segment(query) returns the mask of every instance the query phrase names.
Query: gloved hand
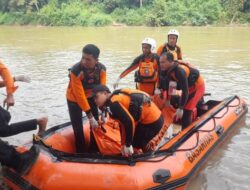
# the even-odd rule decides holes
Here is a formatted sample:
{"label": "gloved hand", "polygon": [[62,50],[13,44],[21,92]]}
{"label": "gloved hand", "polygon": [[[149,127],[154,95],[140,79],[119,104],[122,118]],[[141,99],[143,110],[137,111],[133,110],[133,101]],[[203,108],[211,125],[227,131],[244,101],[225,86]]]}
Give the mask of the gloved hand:
{"label": "gloved hand", "polygon": [[133,147],[131,144],[128,148],[126,145],[123,145],[121,148],[121,152],[123,156],[128,157],[128,156],[132,156],[133,152],[134,153]]}
{"label": "gloved hand", "polygon": [[14,81],[19,81],[23,82],[30,83],[31,81],[30,77],[23,75],[17,75],[19,76],[14,76]]}
{"label": "gloved hand", "polygon": [[171,107],[172,106],[169,100],[166,100],[165,105],[167,107]]}
{"label": "gloved hand", "polygon": [[104,112],[103,114],[102,112],[101,117],[102,124],[105,124],[107,121],[107,117],[106,117]]}
{"label": "gloved hand", "polygon": [[120,79],[120,77],[118,77],[118,78],[113,85],[113,88],[116,89],[118,87]]}
{"label": "gloved hand", "polygon": [[158,95],[161,94],[161,90],[158,88],[156,88],[154,92],[154,95]]}
{"label": "gloved hand", "polygon": [[93,129],[97,128],[101,128],[100,127],[98,123],[95,119],[96,118],[93,117],[89,118],[90,127]]}
{"label": "gloved hand", "polygon": [[175,114],[176,118],[177,121],[181,119],[182,119],[183,115],[183,109],[179,108],[177,109]]}

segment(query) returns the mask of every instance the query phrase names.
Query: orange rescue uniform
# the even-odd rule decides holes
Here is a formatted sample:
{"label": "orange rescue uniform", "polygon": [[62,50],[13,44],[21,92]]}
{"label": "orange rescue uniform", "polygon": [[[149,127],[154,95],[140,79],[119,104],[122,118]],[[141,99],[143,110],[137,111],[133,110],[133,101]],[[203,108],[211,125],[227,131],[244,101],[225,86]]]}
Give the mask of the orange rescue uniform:
{"label": "orange rescue uniform", "polygon": [[66,93],[67,98],[69,101],[77,103],[81,108],[86,113],[90,111],[90,106],[87,99],[90,98],[91,94],[92,94],[92,90],[95,86],[99,84],[106,85],[106,69],[104,65],[100,63],[97,63],[97,64],[93,70],[90,70],[85,68],[80,65],[80,63],[76,63],[72,68],[70,74],[70,81],[67,90],[67,95]]}
{"label": "orange rescue uniform", "polygon": [[180,46],[176,45],[175,47],[172,47],[167,43],[162,45],[158,48],[157,52],[158,56],[161,56],[163,53],[168,52],[172,53],[174,57],[174,60],[182,60],[182,51]]}
{"label": "orange rescue uniform", "polygon": [[114,119],[120,123],[121,137],[121,144],[123,145],[130,146],[131,144],[136,148],[141,148],[144,150],[149,150],[153,148],[147,148],[148,143],[156,136],[159,134],[163,127],[164,121],[163,117],[160,110],[158,108],[151,100],[149,96],[145,93],[139,90],[123,89],[114,91],[110,98],[106,104],[106,108],[111,118]]}
{"label": "orange rescue uniform", "polygon": [[97,85],[101,84],[106,85],[106,69],[104,65],[98,62],[93,69],[88,69],[81,65],[81,63],[77,63],[71,68],[70,73],[70,81],[67,90],[67,100],[70,118],[74,132],[75,137],[76,151],[80,153],[84,152],[86,147],[86,142],[84,141],[82,116],[83,117],[82,110],[88,115],[92,114],[97,122],[99,117],[97,105],[95,105],[94,98],[90,96],[92,93],[92,89]]}
{"label": "orange rescue uniform", "polygon": [[135,58],[133,62],[126,70],[121,73],[120,78],[122,78],[124,77],[131,72],[138,68],[139,68],[137,72],[136,70],[135,76],[136,88],[149,94],[149,95],[153,95],[155,89],[158,84],[158,80],[159,76],[158,77],[160,67],[159,66],[159,58],[157,54],[152,53],[148,56],[146,56],[142,54],[136,58]]}
{"label": "orange rescue uniform", "polygon": [[14,85],[14,80],[10,73],[10,72],[1,60],[0,61],[0,75],[3,79],[4,83],[5,81],[6,90],[7,94],[12,94],[16,91],[17,87],[17,86]]}

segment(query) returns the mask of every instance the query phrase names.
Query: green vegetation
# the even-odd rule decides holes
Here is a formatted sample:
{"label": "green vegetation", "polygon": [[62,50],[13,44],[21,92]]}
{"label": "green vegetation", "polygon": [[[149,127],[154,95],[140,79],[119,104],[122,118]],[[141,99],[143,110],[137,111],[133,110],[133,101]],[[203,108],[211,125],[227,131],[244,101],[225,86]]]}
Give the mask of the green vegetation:
{"label": "green vegetation", "polygon": [[36,25],[61,26],[70,26],[74,25],[87,26],[102,26],[109,25],[113,23],[122,23],[128,25],[165,26],[176,25],[190,25],[197,26],[215,24],[239,24],[250,23],[250,0],[166,0],[0,0],[0,24],[12,25],[15,24],[25,25],[29,24]]}

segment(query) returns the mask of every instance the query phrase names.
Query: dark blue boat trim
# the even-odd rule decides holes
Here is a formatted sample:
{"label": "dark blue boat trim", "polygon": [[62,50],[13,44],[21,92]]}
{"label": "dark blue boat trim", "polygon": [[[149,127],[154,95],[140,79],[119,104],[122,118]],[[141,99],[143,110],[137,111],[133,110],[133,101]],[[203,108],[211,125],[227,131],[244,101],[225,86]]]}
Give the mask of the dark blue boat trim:
{"label": "dark blue boat trim", "polygon": [[17,186],[22,190],[40,190],[34,186],[26,180],[23,178],[17,173],[7,168],[4,168],[3,171],[3,176],[13,183]]}

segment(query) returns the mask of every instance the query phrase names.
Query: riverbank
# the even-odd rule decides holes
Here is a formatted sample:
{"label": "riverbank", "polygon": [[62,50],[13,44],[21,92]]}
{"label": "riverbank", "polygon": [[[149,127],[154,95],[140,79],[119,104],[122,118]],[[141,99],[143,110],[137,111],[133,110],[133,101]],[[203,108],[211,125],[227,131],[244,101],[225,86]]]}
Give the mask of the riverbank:
{"label": "riverbank", "polygon": [[59,22],[53,23],[45,22],[43,18],[40,18],[36,15],[21,15],[17,13],[13,14],[14,13],[8,14],[4,13],[4,14],[0,12],[0,26],[3,25],[12,26],[10,25],[25,26],[74,26],[93,27],[112,26],[119,27],[140,26],[158,27],[173,26],[194,26],[211,27],[209,26],[217,27],[215,26],[222,27],[241,27],[246,26],[246,27],[250,26],[250,22],[234,23],[232,24],[224,22],[217,22],[210,24],[202,23],[204,24],[198,24],[186,23],[175,25],[167,25],[153,26],[141,23],[138,24],[134,23],[130,24],[132,23],[126,21],[122,22],[118,22],[112,19],[111,17],[107,16],[100,16],[94,17],[92,21],[81,22],[79,23],[63,22]]}
{"label": "riverbank", "polygon": [[183,25],[167,26],[155,27],[143,25],[137,26],[133,26],[122,23],[112,22],[111,24],[102,26],[78,26],[80,25],[66,26],[62,25],[58,26],[49,25],[31,24],[22,25],[20,24],[0,24],[0,27],[26,27],[45,28],[53,28],[68,27],[73,28],[71,27],[80,28],[78,27],[89,28],[98,27],[98,28],[102,27],[121,28],[146,28],[163,28],[167,27],[172,28],[187,28],[191,27],[198,28],[215,28],[226,27],[230,28],[245,27],[250,27],[250,23],[241,23],[227,24],[219,23],[221,24],[205,25],[197,26],[187,25]]}
{"label": "riverbank", "polygon": [[230,3],[222,3],[218,0],[197,1],[193,0],[187,1],[176,0],[174,1],[156,0],[146,3],[140,8],[134,4],[125,3],[125,1],[119,2],[115,0],[103,1],[103,3],[98,3],[94,0],[88,3],[83,1],[63,1],[53,0],[46,4],[41,4],[40,7],[33,4],[27,7],[26,5],[11,5],[7,4],[5,8],[0,7],[0,25],[32,25],[55,26],[108,26],[112,25],[141,26],[201,26],[214,25],[249,24],[250,22],[250,5],[246,4],[231,5]]}

